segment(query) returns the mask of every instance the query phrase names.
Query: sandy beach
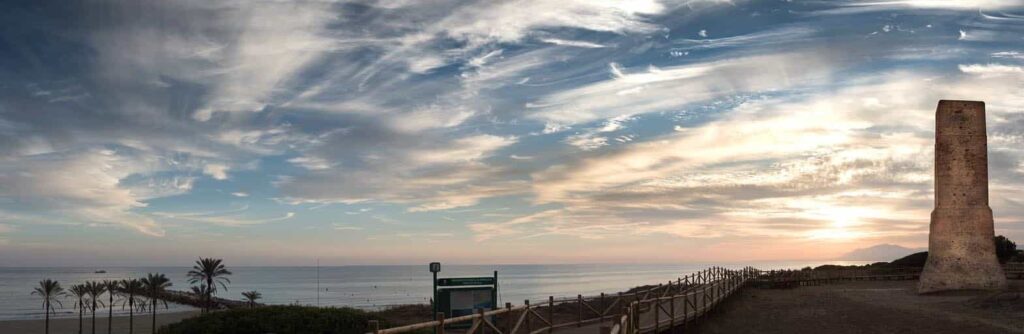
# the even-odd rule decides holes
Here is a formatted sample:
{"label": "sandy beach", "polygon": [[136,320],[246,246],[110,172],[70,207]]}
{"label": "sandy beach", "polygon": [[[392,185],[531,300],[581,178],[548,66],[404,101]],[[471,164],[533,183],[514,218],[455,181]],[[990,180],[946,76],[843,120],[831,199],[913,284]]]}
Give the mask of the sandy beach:
{"label": "sandy beach", "polygon": [[[35,334],[44,334],[44,320],[14,320],[0,321],[0,333]],[[77,334],[79,321],[77,317],[73,318],[50,319],[50,334]],[[198,315],[199,311],[189,311],[161,314],[157,314],[157,327],[167,324],[177,322],[183,319]],[[135,316],[134,323],[134,333],[151,333],[151,319],[149,314]],[[112,333],[128,333],[129,319],[125,316],[119,317],[115,315],[112,326]],[[96,333],[107,333],[107,318],[96,318]],[[91,317],[83,320],[83,333],[91,333]]]}
{"label": "sandy beach", "polygon": [[698,325],[700,333],[900,333],[1024,333],[1024,297],[1018,294],[1024,289],[1024,281],[1011,281],[1011,292],[996,294],[985,292],[962,292],[947,294],[920,296],[915,293],[916,281],[862,281],[774,290],[747,288],[711,315],[706,322]]}

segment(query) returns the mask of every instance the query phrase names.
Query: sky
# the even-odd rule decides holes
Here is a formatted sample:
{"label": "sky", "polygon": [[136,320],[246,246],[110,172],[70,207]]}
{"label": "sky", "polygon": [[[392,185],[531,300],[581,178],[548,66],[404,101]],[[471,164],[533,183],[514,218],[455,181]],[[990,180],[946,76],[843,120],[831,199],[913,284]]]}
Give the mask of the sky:
{"label": "sky", "polygon": [[926,248],[932,197],[934,111],[939,99],[983,100],[987,105],[991,205],[997,233],[1024,242],[1024,3],[1015,0],[793,1],[696,0],[572,1],[185,1],[4,1],[0,15],[0,189],[0,266],[186,265],[199,256],[218,257],[233,265],[326,265],[452,263],[689,263],[834,259],[853,249],[883,244]]}

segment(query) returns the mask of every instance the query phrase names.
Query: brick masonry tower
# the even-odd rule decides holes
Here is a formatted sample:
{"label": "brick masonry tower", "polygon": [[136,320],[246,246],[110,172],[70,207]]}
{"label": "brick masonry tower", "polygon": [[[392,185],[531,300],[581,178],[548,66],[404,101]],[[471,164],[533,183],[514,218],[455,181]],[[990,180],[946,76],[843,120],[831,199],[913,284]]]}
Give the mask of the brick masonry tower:
{"label": "brick masonry tower", "polygon": [[985,102],[941,100],[938,105],[936,114],[935,167],[934,184],[935,208],[931,215],[928,259],[919,281],[918,292],[923,293],[951,290],[981,289],[986,290],[1005,289],[1007,284],[1004,272],[999,264],[995,253],[993,215],[988,203],[988,176]]}

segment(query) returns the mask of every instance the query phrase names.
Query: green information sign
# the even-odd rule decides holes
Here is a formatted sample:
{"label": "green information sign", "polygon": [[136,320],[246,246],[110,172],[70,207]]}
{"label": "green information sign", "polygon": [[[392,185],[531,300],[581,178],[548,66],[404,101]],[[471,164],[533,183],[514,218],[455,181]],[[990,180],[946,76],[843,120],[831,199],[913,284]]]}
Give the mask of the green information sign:
{"label": "green information sign", "polygon": [[491,286],[495,285],[495,277],[466,277],[464,278],[442,278],[437,280],[438,286]]}
{"label": "green information sign", "polygon": [[[495,310],[498,304],[497,295],[498,286],[497,281],[497,270],[492,277],[473,277],[435,278],[435,313],[441,312],[446,318],[450,318],[473,314],[479,310]],[[466,322],[451,324],[445,324],[446,328],[468,328],[471,324]]]}
{"label": "green information sign", "polygon": [[[487,286],[479,286],[475,287],[454,287],[439,289],[439,297],[438,301],[439,311],[444,313],[446,317],[450,318],[474,314],[476,310],[480,309],[487,310],[492,310],[496,308],[495,291],[493,287]],[[468,328],[471,324],[468,322],[446,324],[450,328]]]}

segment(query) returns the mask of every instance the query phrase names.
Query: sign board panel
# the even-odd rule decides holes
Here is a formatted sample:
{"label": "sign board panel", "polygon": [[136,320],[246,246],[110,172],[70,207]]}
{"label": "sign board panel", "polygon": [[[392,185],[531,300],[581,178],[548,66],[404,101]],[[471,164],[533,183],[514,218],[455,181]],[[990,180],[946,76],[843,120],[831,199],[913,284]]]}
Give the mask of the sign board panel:
{"label": "sign board panel", "polygon": [[[446,288],[438,290],[439,295],[438,302],[439,310],[444,313],[446,318],[456,317],[460,316],[473,314],[475,310],[480,309],[490,310],[495,309],[496,304],[494,290],[493,286],[483,286],[481,287],[466,287]],[[458,328],[464,326],[468,327],[471,323],[465,322],[448,325],[452,328]]]}
{"label": "sign board panel", "polygon": [[494,286],[495,284],[495,277],[465,277],[463,278],[441,278],[437,280],[438,286],[479,286],[483,285]]}

